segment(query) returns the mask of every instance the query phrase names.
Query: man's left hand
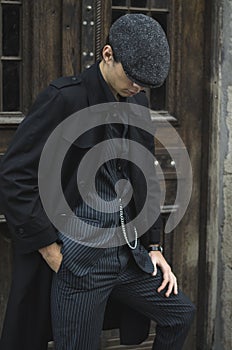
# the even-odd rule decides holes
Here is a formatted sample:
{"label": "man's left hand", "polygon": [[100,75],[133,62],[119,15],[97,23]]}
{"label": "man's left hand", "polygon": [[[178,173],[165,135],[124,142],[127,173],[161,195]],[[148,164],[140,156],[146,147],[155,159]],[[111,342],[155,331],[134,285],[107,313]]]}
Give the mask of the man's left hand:
{"label": "man's left hand", "polygon": [[169,297],[172,292],[177,296],[178,292],[177,280],[171,269],[171,268],[164,257],[161,252],[157,251],[151,251],[149,254],[150,257],[154,266],[154,271],[152,274],[154,277],[157,273],[157,266],[159,266],[163,274],[163,281],[157,291],[160,292],[168,286],[168,288],[165,294],[166,297]]}

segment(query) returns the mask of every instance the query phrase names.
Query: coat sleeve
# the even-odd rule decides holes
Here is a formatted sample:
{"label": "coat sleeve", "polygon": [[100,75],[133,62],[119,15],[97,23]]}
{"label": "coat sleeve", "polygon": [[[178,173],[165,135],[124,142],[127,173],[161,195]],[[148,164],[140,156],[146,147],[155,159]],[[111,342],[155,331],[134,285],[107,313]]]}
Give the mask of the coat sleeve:
{"label": "coat sleeve", "polygon": [[11,231],[14,244],[17,250],[22,253],[27,253],[37,250],[42,247],[53,243],[57,238],[56,230],[49,220],[42,206],[40,199],[38,185],[38,169],[40,157],[43,147],[50,134],[63,118],[64,105],[63,98],[59,90],[54,87],[50,86],[39,95],[27,117],[23,121],[18,128],[12,141],[0,164],[0,186],[1,208],[6,218]]}

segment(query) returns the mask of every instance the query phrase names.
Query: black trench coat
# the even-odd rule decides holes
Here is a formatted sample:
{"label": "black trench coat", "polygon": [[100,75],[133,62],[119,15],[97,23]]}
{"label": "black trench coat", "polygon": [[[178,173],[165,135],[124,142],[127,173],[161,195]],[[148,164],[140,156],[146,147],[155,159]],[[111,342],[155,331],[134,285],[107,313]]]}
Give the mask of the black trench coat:
{"label": "black trench coat", "polygon": [[[38,97],[27,116],[18,128],[14,138],[1,163],[0,170],[0,208],[6,217],[12,236],[14,251],[13,276],[11,288],[0,345],[0,350],[13,350],[17,349],[28,350],[47,350],[47,342],[52,339],[50,316],[50,291],[52,274],[51,270],[38,252],[39,248],[49,245],[57,240],[57,231],[46,215],[41,203],[38,190],[38,165],[42,149],[49,135],[59,123],[73,113],[86,107],[107,102],[99,83],[97,63],[78,77],[69,77],[61,78],[50,84]],[[143,341],[148,335],[150,321],[134,310],[112,302],[108,304],[105,316],[104,328],[120,328],[120,336],[122,344],[137,344]],[[76,179],[71,161],[66,168],[66,193],[70,206],[75,206],[75,198],[73,198],[73,183]],[[159,241],[160,225],[158,221],[142,236],[141,240],[144,246]],[[135,128],[131,132],[131,138],[143,144],[153,153],[154,144],[152,136],[144,135],[142,131]],[[140,173],[136,173],[136,167],[133,171],[133,181],[137,186],[135,204],[143,202],[144,190],[140,182]],[[134,97],[130,98],[129,102],[147,106],[146,95],[142,92]],[[102,138],[102,134],[86,137],[83,141],[87,148],[92,146],[95,142]],[[85,145],[81,144],[82,150]]]}

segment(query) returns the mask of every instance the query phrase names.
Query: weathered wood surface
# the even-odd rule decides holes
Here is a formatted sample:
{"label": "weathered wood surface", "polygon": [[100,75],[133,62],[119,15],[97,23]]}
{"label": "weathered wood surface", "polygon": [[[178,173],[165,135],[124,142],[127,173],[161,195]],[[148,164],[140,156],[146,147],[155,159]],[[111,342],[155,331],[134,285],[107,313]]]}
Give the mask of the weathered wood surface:
{"label": "weathered wood surface", "polygon": [[62,3],[62,48],[61,52],[62,58],[62,75],[71,75],[76,74],[80,72],[81,66],[80,58],[81,48],[81,31],[82,25],[81,20],[81,2],[74,0],[64,0]]}

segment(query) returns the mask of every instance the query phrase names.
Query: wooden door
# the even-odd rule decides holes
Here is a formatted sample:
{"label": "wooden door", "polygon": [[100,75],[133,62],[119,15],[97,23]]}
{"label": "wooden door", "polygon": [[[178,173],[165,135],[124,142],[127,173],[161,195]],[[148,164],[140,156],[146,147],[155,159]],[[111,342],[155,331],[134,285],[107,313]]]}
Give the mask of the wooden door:
{"label": "wooden door", "polygon": [[[126,13],[142,13],[150,15],[160,22],[167,34],[171,50],[171,70],[165,85],[159,89],[147,91],[154,120],[158,117],[155,111],[159,111],[159,118],[167,120],[174,126],[182,138],[189,153],[193,170],[193,188],[191,200],[187,212],[178,227],[171,233],[163,234],[163,242],[166,256],[172,265],[181,287],[198,306],[198,289],[199,277],[198,258],[199,240],[204,224],[201,203],[201,177],[205,170],[204,160],[208,156],[203,133],[203,120],[207,119],[204,108],[204,99],[205,77],[204,64],[208,58],[205,41],[207,12],[205,6],[207,0],[197,0],[193,2],[182,0],[114,0],[110,1],[96,0],[67,0],[59,1],[55,0],[35,1],[25,0],[11,1],[1,1],[2,35],[1,49],[0,124],[0,154],[4,153],[18,124],[22,119],[38,92],[52,80],[62,75],[73,75],[86,68],[98,58],[110,24],[117,18]],[[0,324],[2,321],[10,282],[11,258],[11,245],[4,219],[1,215],[0,224],[0,284]],[[165,174],[167,194],[163,211],[164,223],[174,208],[176,185],[176,177],[175,164],[163,147],[157,143],[157,158]],[[120,349],[117,331],[103,332],[101,349]],[[186,349],[195,349],[198,329],[195,321],[187,341]],[[150,349],[154,330],[153,326],[147,342],[137,349]],[[6,98],[13,92],[15,97],[13,101]]]}

